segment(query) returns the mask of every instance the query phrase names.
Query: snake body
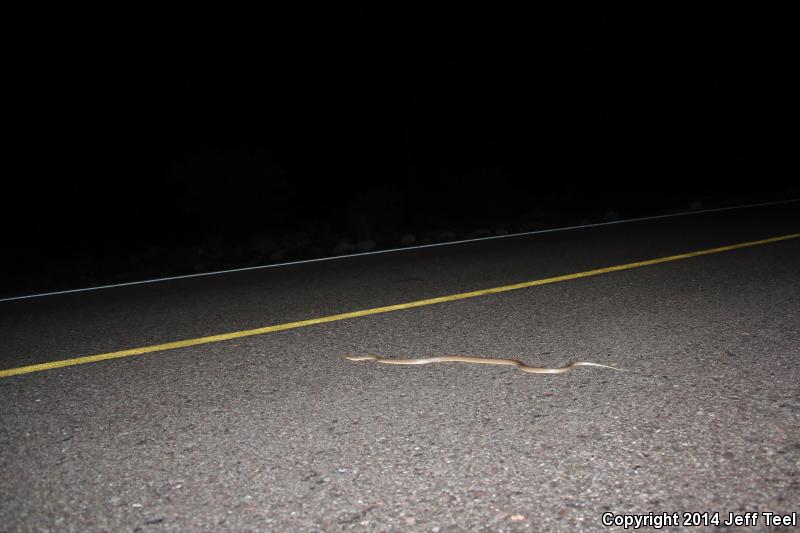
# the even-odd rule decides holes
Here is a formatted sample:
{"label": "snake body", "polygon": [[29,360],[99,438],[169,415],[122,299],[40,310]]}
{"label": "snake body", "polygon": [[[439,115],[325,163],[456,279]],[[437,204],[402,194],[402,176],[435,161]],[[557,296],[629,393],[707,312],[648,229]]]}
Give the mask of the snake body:
{"label": "snake body", "polygon": [[402,359],[386,358],[370,355],[362,356],[346,356],[345,358],[351,361],[374,361],[385,364],[404,365],[418,365],[445,362],[460,362],[480,364],[514,366],[523,372],[537,374],[559,374],[567,372],[579,366],[590,366],[607,368],[617,370],[624,370],[616,367],[590,362],[574,362],[564,367],[558,368],[531,367],[517,360],[512,359],[494,358],[488,358],[458,355],[448,355],[435,357],[416,359]]}

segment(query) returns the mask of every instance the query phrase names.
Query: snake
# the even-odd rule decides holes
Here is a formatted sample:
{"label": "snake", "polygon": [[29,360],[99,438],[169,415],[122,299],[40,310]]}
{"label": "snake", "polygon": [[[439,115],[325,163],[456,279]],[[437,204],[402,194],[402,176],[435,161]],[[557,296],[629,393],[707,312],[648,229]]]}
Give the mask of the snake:
{"label": "snake", "polygon": [[526,373],[539,374],[560,374],[565,373],[579,366],[589,366],[607,368],[615,370],[624,371],[624,369],[608,365],[591,362],[573,362],[564,367],[556,368],[535,367],[529,366],[515,359],[477,357],[462,355],[452,355],[415,359],[405,359],[385,358],[372,355],[354,355],[344,357],[350,361],[374,361],[385,364],[404,365],[419,365],[444,362],[459,362],[479,364],[513,366]]}

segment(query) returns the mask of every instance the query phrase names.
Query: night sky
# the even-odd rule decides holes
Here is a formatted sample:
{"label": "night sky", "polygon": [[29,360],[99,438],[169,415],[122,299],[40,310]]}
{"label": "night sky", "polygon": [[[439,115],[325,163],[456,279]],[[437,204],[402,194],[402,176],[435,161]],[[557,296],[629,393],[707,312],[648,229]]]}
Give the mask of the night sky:
{"label": "night sky", "polygon": [[1,291],[7,295],[257,264],[585,222],[796,197],[797,87],[793,80],[799,46],[788,16],[779,12],[625,9],[573,2],[557,11],[481,9],[320,9],[188,20],[139,15],[98,22],[78,15],[34,24],[17,43],[22,72],[13,82],[20,92],[8,105],[22,118],[13,124],[12,160],[22,162],[6,179],[6,249],[13,260]]}

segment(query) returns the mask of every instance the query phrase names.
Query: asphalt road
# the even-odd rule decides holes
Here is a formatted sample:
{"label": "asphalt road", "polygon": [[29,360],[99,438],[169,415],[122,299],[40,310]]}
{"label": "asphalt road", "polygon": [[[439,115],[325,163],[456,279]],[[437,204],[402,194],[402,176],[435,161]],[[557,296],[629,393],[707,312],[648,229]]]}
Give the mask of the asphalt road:
{"label": "asphalt road", "polygon": [[[602,513],[720,512],[720,518],[749,511],[800,512],[800,238],[770,244],[497,294],[126,358],[0,378],[0,531],[603,531]],[[800,205],[789,204],[494,240],[115,289],[0,303],[0,369],[253,328],[527,281],[799,232]],[[520,359],[535,366],[559,366],[578,359],[621,366],[629,372],[586,367],[561,375],[529,375],[512,368],[452,363],[409,367],[347,362],[341,356],[354,353],[411,358],[455,353]]]}

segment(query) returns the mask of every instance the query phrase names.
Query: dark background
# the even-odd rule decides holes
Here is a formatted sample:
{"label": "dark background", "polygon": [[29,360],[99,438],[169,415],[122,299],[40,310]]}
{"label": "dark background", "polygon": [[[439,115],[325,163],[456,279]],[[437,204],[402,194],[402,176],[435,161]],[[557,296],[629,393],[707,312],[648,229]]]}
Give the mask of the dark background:
{"label": "dark background", "polygon": [[558,10],[438,9],[313,10],[175,20],[155,14],[98,18],[73,13],[27,26],[13,48],[21,70],[11,81],[16,96],[7,103],[14,116],[4,195],[5,259],[2,296],[252,265],[598,221],[797,197],[797,90],[794,80],[798,48],[788,13],[766,11],[625,9],[578,2]]}

